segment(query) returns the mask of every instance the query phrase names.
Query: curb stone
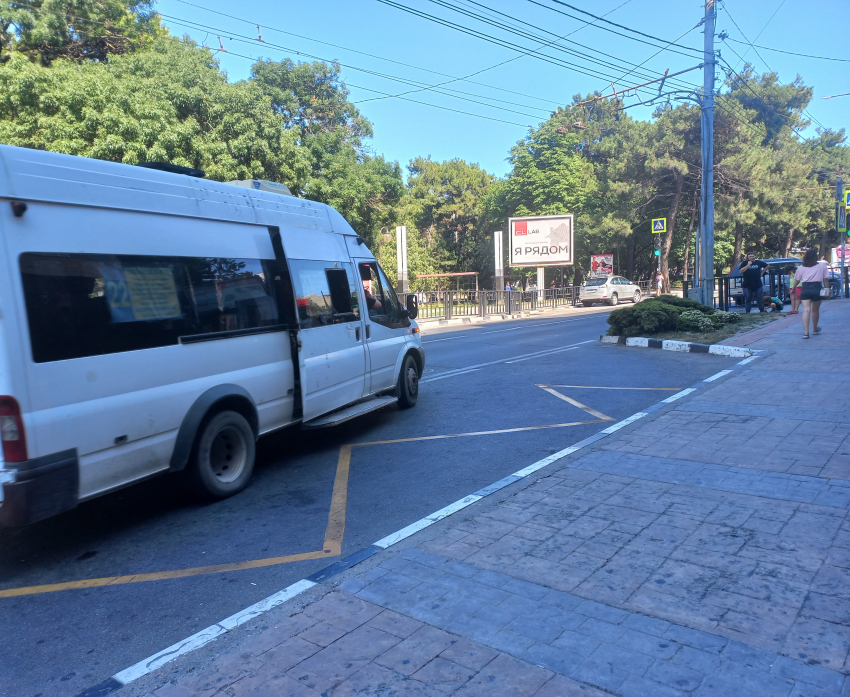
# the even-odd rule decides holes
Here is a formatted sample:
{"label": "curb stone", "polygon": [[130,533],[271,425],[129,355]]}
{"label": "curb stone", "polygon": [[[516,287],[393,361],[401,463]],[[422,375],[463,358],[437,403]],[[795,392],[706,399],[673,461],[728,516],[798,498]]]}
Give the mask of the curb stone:
{"label": "curb stone", "polygon": [[671,340],[667,340],[638,337],[612,336],[603,335],[599,337],[602,343],[614,344],[637,347],[652,348],[682,352],[698,353],[745,358],[752,356],[760,352],[748,348],[716,344],[705,344]]}

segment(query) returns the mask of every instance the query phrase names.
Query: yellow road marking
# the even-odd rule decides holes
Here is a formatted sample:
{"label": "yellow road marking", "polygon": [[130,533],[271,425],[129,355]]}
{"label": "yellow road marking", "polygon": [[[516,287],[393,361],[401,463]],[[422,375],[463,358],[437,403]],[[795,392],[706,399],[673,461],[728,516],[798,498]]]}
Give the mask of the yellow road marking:
{"label": "yellow road marking", "polygon": [[617,390],[654,390],[679,391],[684,388],[676,387],[616,387],[598,386],[576,385],[537,385],[541,387],[567,387],[571,388],[594,389]]}
{"label": "yellow road marking", "polygon": [[0,590],[0,598],[14,597],[60,591],[172,579],[281,565],[298,561],[326,558],[340,555],[344,535],[347,506],[347,493],[352,449],[356,447],[497,434],[575,426],[614,420],[553,390],[546,390],[597,417],[593,420],[475,432],[415,437],[341,445],[323,548],[324,549],[291,555],[223,564],[166,571],[134,574],[97,578]]}
{"label": "yellow road marking", "polygon": [[272,566],[308,559],[318,559],[328,556],[322,550],[304,553],[258,560],[166,571],[87,579],[82,580],[9,589],[0,591],[1,598],[52,592],[63,590],[89,588],[170,579]]}
{"label": "yellow road marking", "polygon": [[613,421],[614,419],[599,412],[557,391],[546,385],[537,385],[539,387],[551,394],[581,409],[591,415],[594,416],[603,421]]}

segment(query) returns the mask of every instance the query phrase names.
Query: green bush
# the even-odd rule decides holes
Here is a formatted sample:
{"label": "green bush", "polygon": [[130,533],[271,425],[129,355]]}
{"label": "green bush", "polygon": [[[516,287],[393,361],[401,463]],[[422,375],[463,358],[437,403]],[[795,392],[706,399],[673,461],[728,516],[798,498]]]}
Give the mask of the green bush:
{"label": "green bush", "polygon": [[691,300],[668,295],[663,295],[657,298],[611,312],[607,320],[610,326],[608,335],[637,336],[648,335],[671,331],[683,331],[708,332],[716,330],[727,324],[738,322],[740,318],[738,314],[719,311]]}
{"label": "green bush", "polygon": [[651,300],[610,312],[607,320],[610,326],[608,335],[637,336],[675,330],[679,329],[679,319],[682,309],[658,300]]}
{"label": "green bush", "polygon": [[662,295],[655,299],[657,300],[683,309],[695,309],[705,314],[712,314],[715,312],[714,308],[702,304],[694,300],[677,296],[669,295]]}

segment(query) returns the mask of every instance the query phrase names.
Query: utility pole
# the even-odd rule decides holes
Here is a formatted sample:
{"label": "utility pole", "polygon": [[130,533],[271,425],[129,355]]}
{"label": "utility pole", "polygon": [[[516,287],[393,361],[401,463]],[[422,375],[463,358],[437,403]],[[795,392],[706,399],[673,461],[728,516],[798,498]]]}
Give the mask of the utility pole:
{"label": "utility pole", "polygon": [[714,34],[716,13],[715,0],[706,0],[704,23],[704,82],[701,109],[701,141],[702,167],[701,190],[700,244],[698,279],[702,297],[698,299],[704,304],[713,306],[714,288],[714,211],[713,188],[713,139],[715,74]]}
{"label": "utility pole", "polygon": [[[835,221],[835,227],[839,237],[841,286],[842,290],[841,297],[847,298],[844,280],[845,276],[845,259],[847,247],[845,243],[845,235],[842,233],[847,229],[845,200],[844,193],[844,184],[843,179],[840,175],[836,180],[836,198]],[[821,250],[822,253],[826,259],[826,250]],[[844,220],[842,220],[842,211],[843,215]],[[844,206],[844,211],[841,210]]]}

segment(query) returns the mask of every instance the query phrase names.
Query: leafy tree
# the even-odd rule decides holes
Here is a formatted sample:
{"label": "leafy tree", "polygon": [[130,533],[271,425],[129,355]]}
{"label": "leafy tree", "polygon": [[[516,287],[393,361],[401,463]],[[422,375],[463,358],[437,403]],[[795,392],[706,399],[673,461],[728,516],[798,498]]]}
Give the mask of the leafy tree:
{"label": "leafy tree", "polygon": [[409,163],[408,189],[411,213],[416,228],[429,239],[435,235],[441,239],[441,249],[445,251],[455,271],[483,271],[482,242],[484,231],[481,226],[484,203],[488,189],[495,179],[476,164],[470,164],[459,158],[440,163],[420,156]]}
{"label": "leafy tree", "polygon": [[164,38],[168,33],[161,27],[158,14],[153,11],[154,0],[30,0],[25,3],[10,0],[0,3],[0,60],[8,59],[8,52],[17,51],[37,59],[45,66],[61,56],[81,60],[105,61],[111,55],[124,53],[131,49],[150,45],[155,38]]}
{"label": "leafy tree", "polygon": [[0,142],[132,164],[144,161],[164,161],[205,170],[209,178],[220,180],[264,178],[297,186],[308,177],[309,165],[293,138],[282,126],[282,118],[270,110],[267,97],[252,83],[228,83],[208,50],[197,48],[193,43],[172,38],[157,40],[150,50],[115,56],[107,63],[90,62],[79,65],[66,60],[56,60],[50,68],[42,67],[17,54],[0,67]]}

